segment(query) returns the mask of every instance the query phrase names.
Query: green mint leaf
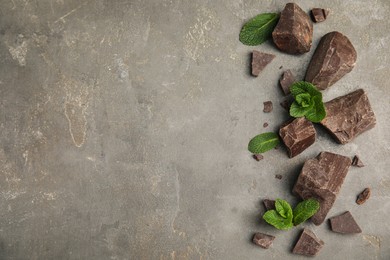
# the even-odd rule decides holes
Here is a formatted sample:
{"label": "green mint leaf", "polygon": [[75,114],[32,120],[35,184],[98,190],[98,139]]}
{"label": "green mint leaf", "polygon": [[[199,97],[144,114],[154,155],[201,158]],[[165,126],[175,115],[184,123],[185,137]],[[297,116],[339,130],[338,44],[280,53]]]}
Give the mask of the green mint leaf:
{"label": "green mint leaf", "polygon": [[305,116],[307,109],[303,107],[302,107],[295,101],[291,104],[289,112],[291,116],[296,118]]}
{"label": "green mint leaf", "polygon": [[299,94],[307,93],[310,94],[311,97],[317,96],[321,96],[321,100],[322,98],[322,93],[319,91],[317,89],[312,83],[301,81],[297,82],[296,82],[290,86],[290,91],[295,100]]}
{"label": "green mint leaf", "polygon": [[326,115],[326,111],[323,103],[320,96],[316,96],[314,98],[313,96],[314,105],[310,110],[306,112],[305,117],[309,120],[315,123],[318,123],[324,119]]}
{"label": "green mint leaf", "polygon": [[243,44],[251,46],[259,45],[264,42],[272,36],[272,33],[279,19],[279,14],[275,13],[264,13],[258,15],[246,23],[242,28],[239,37],[239,39]]}
{"label": "green mint leaf", "polygon": [[279,215],[286,219],[290,218],[291,219],[292,219],[293,213],[292,209],[290,205],[287,201],[280,199],[276,199],[275,204],[276,211],[277,211]]}
{"label": "green mint leaf", "polygon": [[288,219],[284,218],[278,214],[276,210],[270,210],[266,212],[265,212],[263,216],[263,219],[269,224],[280,230],[285,230],[289,229],[293,227],[292,219]]}
{"label": "green mint leaf", "polygon": [[309,93],[301,93],[295,97],[296,102],[301,106],[305,108],[312,106],[314,103]]}
{"label": "green mint leaf", "polygon": [[317,200],[313,199],[309,199],[299,203],[294,209],[293,214],[293,222],[295,226],[300,224],[301,223],[302,223],[314,215],[318,210],[320,206],[319,202]]}
{"label": "green mint leaf", "polygon": [[278,145],[280,141],[278,135],[274,133],[270,132],[269,132],[258,135],[251,139],[248,145],[248,150],[254,154],[263,153],[267,151],[272,149]]}

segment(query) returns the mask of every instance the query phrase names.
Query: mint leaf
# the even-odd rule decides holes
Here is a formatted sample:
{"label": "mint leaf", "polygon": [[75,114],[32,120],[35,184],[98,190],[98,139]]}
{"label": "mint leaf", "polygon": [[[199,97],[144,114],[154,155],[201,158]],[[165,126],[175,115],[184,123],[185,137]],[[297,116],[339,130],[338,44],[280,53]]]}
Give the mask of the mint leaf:
{"label": "mint leaf", "polygon": [[248,145],[248,150],[254,154],[263,153],[274,148],[275,147],[280,143],[279,138],[277,134],[270,132],[269,132],[258,135],[251,139]]}
{"label": "mint leaf", "polygon": [[272,32],[274,29],[279,19],[279,14],[275,13],[264,13],[258,15],[246,23],[242,28],[239,37],[239,39],[243,44],[251,46],[259,45],[264,42],[272,36]]}
{"label": "mint leaf", "polygon": [[296,118],[305,116],[307,109],[303,107],[302,107],[295,101],[291,104],[290,109],[290,114],[291,116]]}
{"label": "mint leaf", "polygon": [[269,224],[273,226],[278,229],[283,230],[289,229],[293,227],[292,219],[287,219],[280,216],[276,210],[269,210],[263,215],[263,219]]}
{"label": "mint leaf", "polygon": [[321,96],[321,100],[322,98],[322,93],[318,91],[316,87],[311,83],[303,81],[298,81],[300,82],[296,82],[290,86],[290,91],[295,100],[299,94],[307,93],[310,94],[311,97],[317,96],[317,95]]}
{"label": "mint leaf", "polygon": [[293,213],[292,209],[288,202],[284,200],[280,199],[276,199],[275,204],[276,211],[277,211],[279,215],[286,219],[290,218],[291,219],[292,219]]}
{"label": "mint leaf", "polygon": [[295,97],[297,103],[301,106],[305,108],[309,107],[313,105],[313,101],[309,93],[302,93],[298,95],[297,94],[296,99]]}
{"label": "mint leaf", "polygon": [[317,123],[321,121],[325,118],[326,114],[325,108],[320,96],[315,96],[314,98],[313,96],[314,105],[310,110],[306,112],[305,117],[309,120],[315,123]]}
{"label": "mint leaf", "polygon": [[294,209],[293,214],[293,222],[295,226],[300,224],[301,223],[302,223],[314,215],[318,210],[320,206],[319,202],[317,200],[313,199],[309,199],[299,203]]}

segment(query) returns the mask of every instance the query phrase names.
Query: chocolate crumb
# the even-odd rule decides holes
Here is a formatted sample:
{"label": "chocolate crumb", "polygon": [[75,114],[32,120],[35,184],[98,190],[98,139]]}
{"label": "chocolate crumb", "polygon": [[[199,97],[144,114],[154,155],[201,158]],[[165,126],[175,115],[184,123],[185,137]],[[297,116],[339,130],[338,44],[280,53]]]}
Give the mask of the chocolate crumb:
{"label": "chocolate crumb", "polygon": [[364,164],[363,163],[357,155],[355,155],[352,161],[352,165],[351,163],[352,166],[360,167],[364,167]]}
{"label": "chocolate crumb", "polygon": [[268,113],[272,111],[273,109],[273,105],[271,101],[265,101],[267,102],[263,102],[264,106],[263,112]]}
{"label": "chocolate crumb", "polygon": [[370,188],[365,188],[358,196],[356,202],[359,206],[360,205],[366,202],[369,198],[371,194],[371,192]]}
{"label": "chocolate crumb", "polygon": [[281,180],[282,179],[282,175],[278,174],[277,175],[276,173],[275,178]]}
{"label": "chocolate crumb", "polygon": [[273,241],[275,238],[274,236],[257,232],[259,233],[255,233],[252,242],[253,240],[253,243],[265,249],[267,249],[272,245]]}
{"label": "chocolate crumb", "polygon": [[263,125],[264,128],[268,127],[268,125],[269,125],[266,121]]}
{"label": "chocolate crumb", "polygon": [[254,154],[253,157],[256,161],[259,161],[263,159],[264,157],[260,154]]}
{"label": "chocolate crumb", "polygon": [[275,208],[275,200],[265,199],[263,201],[264,206],[267,211],[270,210],[276,209]]}

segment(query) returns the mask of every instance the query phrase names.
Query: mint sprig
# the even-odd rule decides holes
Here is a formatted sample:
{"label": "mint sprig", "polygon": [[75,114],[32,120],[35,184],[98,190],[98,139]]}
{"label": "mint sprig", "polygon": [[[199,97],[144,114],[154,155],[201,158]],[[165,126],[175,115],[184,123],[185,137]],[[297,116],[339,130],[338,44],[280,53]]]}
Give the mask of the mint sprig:
{"label": "mint sprig", "polygon": [[294,209],[293,212],[293,222],[295,226],[300,224],[304,222],[312,216],[317,212],[320,206],[318,201],[314,199],[309,199],[299,203]]}
{"label": "mint sprig", "polygon": [[290,91],[295,100],[292,104],[290,108],[290,115],[297,118],[300,117],[304,117],[310,121],[317,123],[321,121],[325,118],[326,114],[325,108],[322,99],[322,93],[312,84],[308,82],[301,81],[295,83],[290,87]]}
{"label": "mint sprig", "polygon": [[260,134],[251,139],[248,145],[248,150],[253,153],[256,154],[263,153],[276,147],[280,142],[278,135],[272,132],[268,132],[266,133]]}
{"label": "mint sprig", "polygon": [[259,45],[269,39],[272,35],[272,33],[279,19],[279,14],[275,13],[264,13],[256,16],[246,23],[242,28],[239,37],[239,39],[243,44],[251,46]]}

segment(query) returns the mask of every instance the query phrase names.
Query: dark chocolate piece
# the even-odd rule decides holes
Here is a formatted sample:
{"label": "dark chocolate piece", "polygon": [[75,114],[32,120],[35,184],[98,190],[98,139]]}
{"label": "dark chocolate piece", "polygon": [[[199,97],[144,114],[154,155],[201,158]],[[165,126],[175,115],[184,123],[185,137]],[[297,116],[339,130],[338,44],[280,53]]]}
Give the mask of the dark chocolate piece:
{"label": "dark chocolate piece", "polygon": [[307,229],[304,229],[300,236],[300,237],[295,246],[293,250],[294,255],[295,254],[299,254],[307,256],[313,256],[317,255],[324,245],[324,243],[321,239],[317,238],[315,234],[311,231]]}
{"label": "dark chocolate piece", "polygon": [[267,249],[272,245],[273,241],[275,238],[274,236],[262,233],[257,232],[256,234],[255,232],[253,239],[253,243],[265,249]]}
{"label": "dark chocolate piece", "polygon": [[305,78],[305,81],[313,83],[319,89],[323,90],[332,85],[352,70],[356,63],[357,55],[355,48],[347,37],[339,32],[330,32],[323,36],[320,41],[312,57],[307,70]]}
{"label": "dark chocolate piece", "polygon": [[352,161],[352,166],[360,167],[364,167],[364,164],[363,163],[357,155],[355,155]]}
{"label": "dark chocolate piece", "polygon": [[365,188],[358,196],[356,202],[359,206],[360,205],[366,202],[369,198],[371,194],[371,192],[370,188]]}
{"label": "dark chocolate piece", "polygon": [[270,210],[276,209],[275,208],[275,200],[264,199],[263,202],[264,206],[267,211]]}
{"label": "dark chocolate piece", "polygon": [[263,125],[264,128],[268,127],[268,125],[269,125],[266,121]]}
{"label": "dark chocolate piece", "polygon": [[326,113],[326,117],[320,122],[332,135],[339,143],[344,144],[348,143],[357,136],[366,131],[374,127],[376,123],[375,115],[371,108],[370,103],[366,94],[362,88],[344,96],[342,96],[325,103]]}
{"label": "dark chocolate piece", "polygon": [[360,227],[358,225],[349,211],[348,211],[343,214],[335,217],[330,218],[331,230],[338,233],[348,234],[355,233],[361,233],[362,231]]}
{"label": "dark chocolate piece", "polygon": [[285,110],[289,111],[290,106],[290,102],[286,99],[287,100],[283,100],[280,104]]}
{"label": "dark chocolate piece", "polygon": [[254,154],[253,157],[256,161],[259,161],[263,159],[264,158],[262,154]]}
{"label": "dark chocolate piece", "polygon": [[302,117],[303,118],[297,118],[282,125],[279,131],[279,134],[287,148],[290,159],[291,158],[301,153],[315,142],[316,134],[315,128],[312,123],[306,119]]}
{"label": "dark chocolate piece", "polygon": [[282,175],[278,174],[277,175],[276,173],[275,178],[281,180],[282,179]]}
{"label": "dark chocolate piece", "polygon": [[282,75],[279,81],[281,88],[285,95],[291,94],[290,93],[290,86],[295,82],[295,78],[294,76],[290,70],[286,70]]}
{"label": "dark chocolate piece", "polygon": [[313,30],[313,25],[309,17],[297,4],[293,3],[287,3],[285,7],[281,13],[280,18],[272,34],[273,40],[275,44],[281,51],[292,54],[300,54],[308,52],[310,49],[312,44]]}
{"label": "dark chocolate piece", "polygon": [[271,101],[265,101],[267,102],[263,102],[264,108],[263,107],[263,112],[268,113],[272,111],[273,109],[273,105]]}
{"label": "dark chocolate piece", "polygon": [[329,10],[327,9],[317,8],[313,8],[311,11],[311,13],[313,21],[317,23],[322,22],[326,20],[329,13]]}
{"label": "dark chocolate piece", "polygon": [[298,195],[304,200],[311,198],[314,198],[318,200],[320,204],[320,208],[316,214],[311,219],[315,225],[319,225],[324,221],[327,214],[333,205],[339,192],[351,164],[351,159],[348,157],[328,152],[321,152],[316,158],[310,159],[305,162],[293,189],[293,192]]}
{"label": "dark chocolate piece", "polygon": [[252,75],[257,77],[260,73],[275,57],[275,55],[266,53],[264,53],[254,50],[252,53]]}

